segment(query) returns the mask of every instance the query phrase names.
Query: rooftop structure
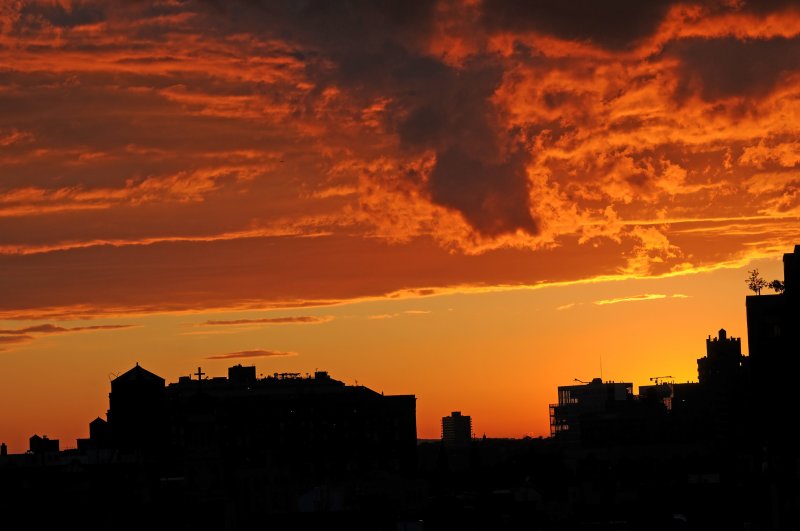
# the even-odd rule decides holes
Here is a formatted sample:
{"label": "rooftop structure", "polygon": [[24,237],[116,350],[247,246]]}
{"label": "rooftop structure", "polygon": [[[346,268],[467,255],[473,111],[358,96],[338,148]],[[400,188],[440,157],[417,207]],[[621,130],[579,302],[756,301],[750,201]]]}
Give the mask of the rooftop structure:
{"label": "rooftop structure", "polygon": [[137,364],[133,368],[112,380],[107,417],[110,428],[111,441],[115,447],[128,449],[139,448],[155,448],[161,444],[164,428],[165,380]]}
{"label": "rooftop structure", "polygon": [[706,356],[697,360],[698,368],[698,378],[701,384],[721,384],[735,380],[739,375],[743,359],[741,351],[741,338],[727,337],[726,329],[720,329],[717,337],[712,339],[710,335],[706,341]]}
{"label": "rooftop structure", "polygon": [[603,382],[601,378],[594,378],[591,382],[558,387],[558,403],[550,405],[550,417],[551,435],[565,441],[579,441],[582,436],[582,429],[587,421],[591,419],[609,418],[619,413],[622,407],[633,400],[633,384],[621,382]]}

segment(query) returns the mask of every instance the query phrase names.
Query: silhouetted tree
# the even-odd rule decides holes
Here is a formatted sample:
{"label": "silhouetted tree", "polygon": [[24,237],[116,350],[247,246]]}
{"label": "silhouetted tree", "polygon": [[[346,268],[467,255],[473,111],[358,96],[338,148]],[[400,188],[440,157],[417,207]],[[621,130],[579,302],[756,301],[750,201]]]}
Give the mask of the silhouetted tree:
{"label": "silhouetted tree", "polygon": [[758,295],[760,295],[762,289],[768,286],[768,282],[760,276],[758,269],[754,269],[749,271],[748,272],[748,277],[744,280],[747,284],[749,289]]}
{"label": "silhouetted tree", "polygon": [[783,293],[785,290],[785,283],[779,280],[774,280],[768,284],[768,287],[777,293]]}

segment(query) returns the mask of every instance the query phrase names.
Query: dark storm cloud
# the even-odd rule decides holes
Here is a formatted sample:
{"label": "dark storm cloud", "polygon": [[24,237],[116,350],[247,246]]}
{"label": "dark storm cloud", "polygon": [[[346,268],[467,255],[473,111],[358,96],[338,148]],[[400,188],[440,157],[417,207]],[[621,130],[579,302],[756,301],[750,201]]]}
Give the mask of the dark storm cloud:
{"label": "dark storm cloud", "polygon": [[[687,104],[676,114],[671,89],[713,100],[731,94],[769,94],[796,69],[794,41],[774,37],[792,34],[793,17],[759,18],[774,12],[758,6],[711,3],[670,11],[667,2],[555,2],[365,1],[174,1],[154,3],[98,0],[104,23],[83,11],[84,3],[27,2],[18,23],[25,37],[2,43],[6,68],[0,70],[0,141],[3,151],[0,215],[0,252],[52,254],[44,274],[69,276],[60,265],[86,246],[124,257],[127,244],[175,255],[175,264],[220,260],[212,273],[173,295],[227,305],[252,298],[240,275],[224,276],[242,251],[219,257],[185,255],[183,239],[211,245],[218,239],[270,236],[296,224],[311,233],[360,233],[404,242],[429,236],[444,248],[486,252],[509,244],[532,249],[607,219],[647,219],[657,208],[687,215],[700,210],[691,191],[713,185],[719,175],[686,161],[686,146],[711,137],[712,167],[721,168],[727,135],[743,142],[723,115],[710,133],[706,105]],[[103,288],[107,309],[115,298],[139,307],[170,309],[169,301],[142,301],[153,282],[182,285],[184,274],[176,279],[149,278],[143,288],[121,275],[109,287],[65,281],[36,284],[41,299],[8,296],[5,301],[45,307],[57,288],[69,291],[69,303],[80,303],[85,291]],[[759,134],[782,123],[772,114],[750,127]],[[91,262],[80,266],[88,282],[100,278]],[[327,291],[328,278],[312,300],[342,297]],[[657,205],[659,193],[681,198],[679,204]],[[620,239],[625,226],[616,224],[602,236]],[[218,292],[226,287],[238,295],[220,302]],[[542,34],[581,42],[581,47],[556,39],[541,39]],[[302,274],[296,266],[281,272],[286,278]],[[734,159],[742,146],[734,144],[728,152]],[[437,283],[420,274],[422,287]],[[11,289],[29,288],[11,278]],[[18,279],[34,274],[20,267]],[[357,288],[351,296],[375,294]],[[17,24],[13,15],[0,25]],[[366,282],[360,273],[352,284]]]}
{"label": "dark storm cloud", "polygon": [[733,38],[709,39],[695,38],[677,41],[667,46],[665,53],[679,58],[678,79],[676,98],[682,100],[695,93],[708,102],[729,97],[764,97],[776,89],[788,74],[796,72],[800,69],[800,38],[785,38],[740,40]]}
{"label": "dark storm cloud", "polygon": [[351,0],[344,2],[328,0],[284,1],[262,0],[245,0],[234,2],[223,0],[210,0],[200,3],[209,6],[213,12],[221,16],[216,19],[220,23],[215,27],[227,31],[239,31],[246,29],[257,31],[269,31],[284,39],[318,44],[332,51],[346,47],[354,49],[367,49],[379,42],[427,32],[432,21],[436,2],[432,0],[387,0],[380,2],[369,0]]}
{"label": "dark storm cloud", "polygon": [[[523,146],[516,145],[499,120],[497,108],[489,101],[501,80],[502,69],[490,58],[468,62],[463,69],[455,69],[442,65],[436,75],[428,77],[424,89],[407,97],[403,102],[408,108],[396,125],[401,145],[408,149],[432,149],[436,151],[436,164],[428,179],[428,191],[433,202],[457,210],[480,233],[493,236],[521,229],[532,234],[537,232],[536,224],[530,213],[527,176],[524,168],[529,159]],[[411,76],[406,76],[396,81],[410,80]]]}
{"label": "dark storm cloud", "polygon": [[62,3],[56,2],[49,3],[41,2],[28,2],[23,5],[20,14],[25,20],[28,27],[34,27],[43,23],[62,28],[66,28],[96,23],[105,19],[103,5],[95,2],[73,2],[66,7]]}
{"label": "dark storm cloud", "polygon": [[674,1],[668,0],[608,0],[604,1],[588,0],[485,0],[482,5],[482,17],[487,27],[493,30],[535,31],[571,40],[588,41],[609,49],[621,49],[653,34]]}
{"label": "dark storm cloud", "polygon": [[377,98],[388,98],[390,102],[384,124],[387,130],[398,135],[401,149],[412,155],[434,150],[437,161],[423,192],[435,203],[460,212],[478,233],[491,236],[521,230],[534,234],[538,229],[530,210],[525,164],[527,159],[502,122],[499,111],[490,99],[501,82],[504,70],[497,57],[481,52],[460,66],[451,66],[422,52],[433,23],[433,2],[350,2],[346,4],[318,1],[301,4],[276,4],[272,2],[254,2],[214,6],[237,20],[255,7],[257,11],[250,18],[260,31],[291,40],[309,53],[306,58],[309,77],[317,82],[317,96],[328,86],[340,88],[363,109]]}
{"label": "dark storm cloud", "polygon": [[[758,0],[745,0],[740,7],[740,11],[762,15],[768,14],[789,9],[798,9],[798,5],[797,0],[772,0],[768,1]],[[722,11],[730,9],[730,5],[725,2],[716,2],[718,8]]]}
{"label": "dark storm cloud", "polygon": [[520,229],[530,233],[535,233],[537,228],[528,208],[528,181],[524,165],[530,157],[522,149],[502,162],[496,164],[486,163],[473,157],[458,147],[439,153],[436,165],[430,177],[430,189],[433,200],[441,204],[459,210],[471,224],[484,234],[493,236],[514,231]]}

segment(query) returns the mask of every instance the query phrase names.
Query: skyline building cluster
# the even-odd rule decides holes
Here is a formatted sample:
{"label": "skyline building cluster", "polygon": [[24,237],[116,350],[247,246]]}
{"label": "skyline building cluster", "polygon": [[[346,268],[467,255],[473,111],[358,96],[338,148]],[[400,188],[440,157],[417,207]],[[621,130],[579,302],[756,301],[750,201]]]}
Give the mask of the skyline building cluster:
{"label": "skyline building cluster", "polygon": [[703,495],[725,496],[742,502],[732,511],[738,519],[762,529],[784,529],[800,523],[800,446],[793,420],[800,408],[800,400],[795,383],[800,366],[800,244],[783,256],[784,280],[777,294],[757,294],[746,297],[748,357],[742,354],[741,338],[728,336],[726,329],[719,329],[717,337],[706,338],[706,356],[697,359],[697,382],[675,383],[668,377],[654,378],[655,384],[639,386],[639,395],[633,394],[633,384],[628,382],[605,382],[598,377],[585,384],[558,386],[558,402],[550,406],[551,435],[564,449],[567,460],[598,459],[611,469],[624,468],[631,455],[637,455],[650,467],[669,466],[682,471],[684,479],[676,478],[674,485],[686,487],[686,479],[715,485]]}

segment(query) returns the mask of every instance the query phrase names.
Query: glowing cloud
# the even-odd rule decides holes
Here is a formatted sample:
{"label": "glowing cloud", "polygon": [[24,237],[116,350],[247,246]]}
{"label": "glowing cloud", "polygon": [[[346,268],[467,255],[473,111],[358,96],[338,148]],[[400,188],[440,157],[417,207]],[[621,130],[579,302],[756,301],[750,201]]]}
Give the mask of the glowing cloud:
{"label": "glowing cloud", "polygon": [[655,300],[670,298],[688,298],[688,296],[683,294],[675,294],[671,295],[659,294],[644,294],[634,296],[624,297],[594,301],[594,305],[607,305],[625,302],[631,302]]}
{"label": "glowing cloud", "polygon": [[[254,2],[164,2],[154,5],[118,1],[48,2],[20,0],[0,10],[0,56],[5,84],[0,96],[0,260],[3,315],[49,316],[45,308],[86,306],[100,314],[305,305],[464,285],[511,285],[599,278],[614,274],[648,277],[758,257],[759,249],[787,248],[800,233],[783,219],[800,212],[798,126],[800,102],[800,13],[792,3],[635,1],[615,0],[609,5],[491,0],[465,3],[438,1],[398,4],[356,1],[336,10]],[[760,216],[763,223],[733,234],[720,230],[718,220],[744,224]],[[537,264],[559,261],[555,272]],[[411,267],[391,267],[394,259]]]}

